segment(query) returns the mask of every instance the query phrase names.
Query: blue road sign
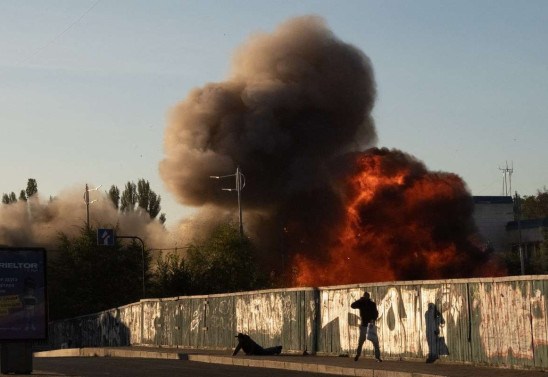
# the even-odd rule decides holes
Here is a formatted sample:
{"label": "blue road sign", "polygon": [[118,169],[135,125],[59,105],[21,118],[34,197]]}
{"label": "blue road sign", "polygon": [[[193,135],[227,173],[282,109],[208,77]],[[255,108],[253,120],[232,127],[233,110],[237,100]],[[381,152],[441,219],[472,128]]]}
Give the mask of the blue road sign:
{"label": "blue road sign", "polygon": [[109,246],[114,246],[115,240],[114,230],[112,229],[98,229],[97,232],[97,243],[98,245]]}

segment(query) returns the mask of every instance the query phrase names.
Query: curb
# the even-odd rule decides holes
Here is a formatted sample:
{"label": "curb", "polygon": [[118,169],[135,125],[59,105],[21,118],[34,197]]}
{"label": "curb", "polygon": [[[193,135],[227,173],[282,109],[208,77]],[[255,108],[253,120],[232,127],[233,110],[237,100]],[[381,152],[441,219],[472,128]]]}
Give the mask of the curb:
{"label": "curb", "polygon": [[136,358],[165,359],[182,360],[188,360],[188,355],[185,353],[163,352],[153,351],[115,349],[105,348],[74,348],[70,349],[63,349],[46,351],[34,352],[33,356],[38,358],[71,357],[113,357]]}
{"label": "curb", "polygon": [[114,357],[182,360],[207,363],[240,366],[262,368],[266,368],[334,375],[347,376],[374,377],[447,377],[443,375],[384,370],[361,368],[353,368],[336,366],[319,363],[306,363],[281,361],[252,358],[231,357],[202,354],[193,354],[170,352],[165,352],[138,350],[131,350],[104,348],[74,348],[70,349],[60,349],[56,350],[35,352],[33,355],[38,358],[71,357]]}

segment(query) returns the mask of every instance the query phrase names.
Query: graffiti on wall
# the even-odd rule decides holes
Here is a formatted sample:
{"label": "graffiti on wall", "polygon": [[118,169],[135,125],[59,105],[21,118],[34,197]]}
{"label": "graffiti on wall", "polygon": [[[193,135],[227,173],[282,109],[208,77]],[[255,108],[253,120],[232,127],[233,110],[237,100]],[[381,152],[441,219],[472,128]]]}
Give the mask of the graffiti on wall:
{"label": "graffiti on wall", "polygon": [[[340,352],[354,352],[359,334],[358,311],[350,309],[350,304],[363,294],[364,290],[370,291],[379,311],[378,332],[382,352],[387,356],[410,355],[426,358],[428,362],[450,354],[449,344],[457,344],[471,341],[459,329],[466,328],[469,320],[465,284],[446,284],[437,285],[380,287],[373,289],[326,290],[321,293],[321,329],[338,324],[338,331],[329,331],[339,336],[336,340],[340,346]],[[479,284],[472,294],[471,313],[473,317],[470,332],[476,331],[481,342],[481,349],[488,358],[510,356],[523,359],[534,359],[534,347],[548,345],[548,329],[545,296],[540,288],[532,289],[531,284],[491,283]],[[456,333],[460,339],[451,339]]]}
{"label": "graffiti on wall", "polygon": [[259,295],[241,296],[236,297],[235,308],[235,312],[236,328],[238,332],[249,333],[261,333],[268,334],[272,337],[276,337],[282,334],[284,323],[284,315],[295,316],[291,309],[287,307],[287,303],[284,300],[283,296],[279,294],[263,294]]}
{"label": "graffiti on wall", "polygon": [[[372,294],[372,299],[376,302],[379,312],[377,326],[382,352],[387,355],[416,355],[432,359],[447,355],[449,351],[446,343],[448,319],[454,324],[458,322],[464,307],[465,297],[450,284],[443,284],[436,286],[426,286],[422,287],[414,286],[400,286],[369,290]],[[329,324],[338,323],[339,327],[338,332],[341,352],[352,352],[357,343],[359,335],[359,312],[350,308],[350,304],[363,294],[364,289],[348,289],[350,290],[323,291],[321,297],[321,317],[322,329]]]}
{"label": "graffiti on wall", "polygon": [[[323,288],[305,291],[274,291],[229,295],[207,299],[190,297],[173,299],[173,304],[165,304],[165,300],[148,300],[96,314],[53,323],[51,337],[57,346],[82,346],[130,344],[158,344],[173,345],[175,337],[168,335],[177,329],[177,345],[197,347],[231,347],[234,330],[262,336],[259,340],[283,339],[285,350],[305,350],[332,353],[353,353],[359,338],[359,311],[350,308],[350,304],[368,291],[379,310],[377,330],[382,352],[385,357],[402,357],[425,358],[428,362],[446,356],[453,361],[459,361],[547,368],[548,325],[546,294],[548,279],[515,278],[509,281],[480,279],[469,281],[448,281],[385,285]],[[371,352],[371,344],[366,343],[366,351]]]}

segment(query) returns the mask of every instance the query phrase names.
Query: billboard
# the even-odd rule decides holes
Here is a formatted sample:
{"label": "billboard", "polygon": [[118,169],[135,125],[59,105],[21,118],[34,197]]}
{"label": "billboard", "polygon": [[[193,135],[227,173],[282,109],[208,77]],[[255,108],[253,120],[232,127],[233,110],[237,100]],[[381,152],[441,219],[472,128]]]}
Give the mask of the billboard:
{"label": "billboard", "polygon": [[7,340],[43,340],[47,338],[47,314],[46,279],[46,250],[41,248],[0,248],[0,341]]}

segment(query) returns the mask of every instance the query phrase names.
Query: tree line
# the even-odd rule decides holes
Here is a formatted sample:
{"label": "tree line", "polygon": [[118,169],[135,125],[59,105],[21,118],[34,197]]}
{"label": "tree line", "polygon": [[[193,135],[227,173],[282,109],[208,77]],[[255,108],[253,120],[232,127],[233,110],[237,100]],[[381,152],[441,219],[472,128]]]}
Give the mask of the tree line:
{"label": "tree line", "polygon": [[[548,190],[545,186],[542,190],[537,190],[536,195],[526,195],[522,197],[516,194],[514,198],[514,217],[515,221],[537,220],[544,224],[548,224]],[[522,244],[525,274],[544,274],[548,273],[548,227],[545,225],[541,227],[541,243],[532,250],[527,250]],[[521,274],[521,257],[519,251],[519,246],[515,245],[513,249],[502,254],[509,274],[513,275],[517,275]]]}
{"label": "tree line", "polygon": [[[126,182],[124,189],[121,194],[118,187],[114,185],[111,186],[108,192],[108,196],[114,206],[122,212],[132,212],[136,210],[140,210],[148,213],[151,219],[155,219],[161,211],[161,196],[156,194],[150,187],[149,181],[143,179],[139,179],[136,184],[131,181]],[[159,219],[160,223],[165,223],[166,219],[165,213],[161,213]]]}
{"label": "tree line", "polygon": [[[61,233],[57,252],[48,261],[48,290],[50,319],[54,320],[88,314],[135,302],[143,298],[143,258],[141,245],[135,242],[116,242],[114,246],[103,246],[97,245],[95,228],[82,227],[79,235],[71,238]],[[233,224],[220,224],[205,241],[188,244],[185,258],[173,252],[158,258],[154,264],[149,250],[145,247],[144,258],[146,297],[166,297],[215,293],[260,289],[268,286],[267,279],[263,278],[255,259],[255,249],[249,239],[240,237],[238,226]]]}
{"label": "tree line", "polygon": [[18,199],[14,191],[10,193],[3,193],[2,198],[2,204],[10,204],[15,203],[19,200],[27,202],[26,201],[38,192],[38,188],[36,180],[33,178],[29,178],[27,184],[26,189],[22,189],[19,194]]}

